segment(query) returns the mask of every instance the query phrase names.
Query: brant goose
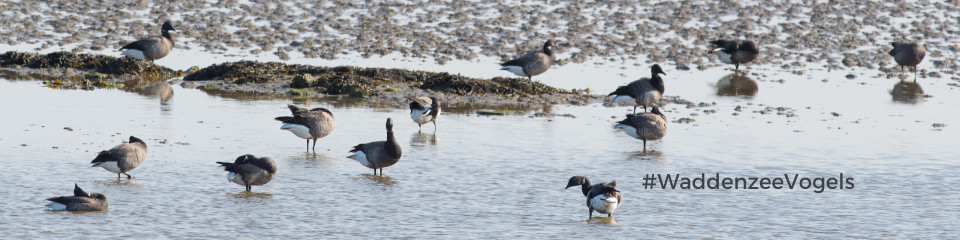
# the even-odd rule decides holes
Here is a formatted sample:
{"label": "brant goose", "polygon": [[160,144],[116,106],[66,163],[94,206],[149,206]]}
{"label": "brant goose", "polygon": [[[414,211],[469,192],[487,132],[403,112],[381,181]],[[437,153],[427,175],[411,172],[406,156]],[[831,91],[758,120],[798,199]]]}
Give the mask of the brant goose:
{"label": "brant goose", "polygon": [[648,105],[658,105],[664,91],[664,84],[663,79],[658,75],[661,74],[666,75],[658,64],[654,64],[651,68],[651,78],[642,78],[628,84],[628,85],[619,87],[613,92],[608,95],[611,96],[616,96],[611,99],[610,103],[630,104],[634,106],[634,113],[636,113],[637,106],[643,106],[646,113]]}
{"label": "brant goose", "polygon": [[538,75],[548,70],[555,60],[555,55],[552,49],[556,47],[554,40],[548,40],[543,46],[542,50],[529,52],[517,58],[500,64],[503,67],[499,70],[505,70],[522,77],[528,77],[528,80],[532,81],[532,76]]}
{"label": "brant goose", "polygon": [[52,202],[45,205],[55,211],[61,211],[65,210],[70,211],[103,211],[108,209],[108,202],[106,197],[99,193],[93,193],[89,194],[84,191],[75,183],[74,196],[64,196],[49,198],[47,200]]}
{"label": "brant goose", "polygon": [[351,150],[348,152],[354,153],[346,157],[356,160],[361,163],[363,166],[374,169],[374,175],[378,174],[376,169],[380,169],[380,174],[382,177],[382,168],[391,166],[398,162],[401,157],[402,153],[400,146],[396,140],[392,129],[393,125],[391,117],[386,120],[387,141],[379,141],[361,144],[357,145]]}
{"label": "brant goose", "polygon": [[709,41],[714,47],[709,52],[715,52],[724,63],[735,64],[735,70],[738,70],[740,64],[744,64],[752,61],[756,59],[759,53],[759,51],[756,45],[753,41],[747,40],[740,42],[732,40],[719,40]]}
{"label": "brant goose", "polygon": [[119,179],[121,173],[127,176],[128,180],[133,177],[125,172],[127,172],[139,166],[145,159],[147,149],[147,145],[140,139],[130,135],[128,143],[121,144],[105,151],[101,151],[94,160],[91,161],[91,167],[101,167],[113,173],[117,173]]}
{"label": "brant goose", "polygon": [[433,97],[410,97],[410,115],[413,121],[422,129],[422,125],[429,122],[433,122],[436,131],[436,120],[441,111],[441,107],[437,98]]}
{"label": "brant goose", "polygon": [[228,182],[232,182],[246,187],[246,191],[250,191],[253,185],[259,186],[270,182],[275,175],[277,169],[275,163],[271,158],[267,157],[258,158],[251,154],[247,154],[237,158],[234,163],[226,162],[216,162],[226,168],[225,171],[228,171],[227,178]]}
{"label": "brant goose", "polygon": [[574,176],[570,178],[566,190],[574,186],[581,185],[583,194],[587,197],[586,205],[589,209],[589,217],[592,218],[593,211],[603,214],[607,214],[609,218],[620,203],[621,197],[620,192],[614,188],[616,188],[616,181],[591,185],[591,184],[588,178],[584,176]]}
{"label": "brant goose", "polygon": [[331,112],[324,108],[315,108],[309,110],[292,105],[287,105],[292,113],[292,117],[287,116],[277,117],[274,119],[284,123],[280,129],[289,131],[301,138],[306,139],[307,143],[308,153],[310,150],[310,139],[314,139],[313,148],[314,153],[317,139],[329,135],[334,129],[336,122]]}
{"label": "brant goose", "polygon": [[889,53],[889,55],[893,56],[897,64],[901,66],[901,75],[903,72],[905,66],[913,67],[915,75],[914,81],[916,81],[917,68],[916,67],[923,59],[925,55],[926,51],[925,47],[922,44],[916,43],[892,42],[893,49]]}
{"label": "brant goose", "polygon": [[664,115],[660,112],[658,107],[653,107],[650,113],[628,114],[626,119],[619,121],[615,128],[620,129],[629,136],[642,140],[644,145],[644,151],[646,151],[646,144],[647,140],[656,140],[661,138],[666,134],[667,128],[667,121]]}
{"label": "brant goose", "polygon": [[165,57],[171,51],[174,46],[175,37],[168,32],[171,31],[176,31],[172,26],[171,21],[165,21],[162,26],[161,31],[162,32],[161,36],[155,36],[142,39],[128,44],[119,49],[124,51],[120,54],[123,55],[133,57],[139,59],[144,59],[152,62],[155,60]]}

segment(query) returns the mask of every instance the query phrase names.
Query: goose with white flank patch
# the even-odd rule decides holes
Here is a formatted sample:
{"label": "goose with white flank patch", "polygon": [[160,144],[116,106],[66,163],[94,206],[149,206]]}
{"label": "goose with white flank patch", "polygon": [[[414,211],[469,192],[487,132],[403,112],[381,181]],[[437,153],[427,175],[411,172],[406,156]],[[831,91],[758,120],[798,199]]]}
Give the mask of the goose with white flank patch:
{"label": "goose with white flank patch", "polygon": [[429,122],[433,122],[436,131],[436,121],[441,111],[441,107],[437,98],[433,97],[410,97],[410,114],[413,121],[422,129],[422,125]]}
{"label": "goose with white flank patch", "polygon": [[361,163],[363,166],[374,169],[374,175],[377,175],[377,169],[380,169],[380,174],[382,177],[382,168],[391,166],[398,162],[401,157],[402,153],[400,146],[396,140],[392,129],[393,125],[392,119],[388,118],[386,122],[387,137],[386,141],[378,141],[356,145],[350,152],[353,153],[347,157],[355,160]]}
{"label": "goose with white flank patch", "polygon": [[653,107],[650,113],[628,114],[626,119],[619,121],[615,128],[620,129],[629,136],[639,139],[643,141],[643,151],[646,151],[646,142],[649,140],[657,140],[665,136],[667,129],[667,121],[664,115],[660,111],[658,107]]}
{"label": "goose with white flank patch", "polygon": [[105,211],[108,207],[108,202],[106,197],[99,193],[86,193],[75,183],[74,196],[63,196],[50,198],[46,199],[51,202],[45,205],[55,211]]}
{"label": "goose with white flank patch", "polygon": [[616,103],[633,105],[635,114],[637,106],[643,106],[646,113],[647,107],[653,105],[658,105],[664,91],[665,91],[663,79],[660,76],[660,74],[666,75],[658,64],[654,64],[651,68],[651,78],[642,78],[628,84],[628,85],[619,87],[613,92],[608,95],[611,96],[616,96],[610,100],[610,103]]}
{"label": "goose with white flank patch", "polygon": [[922,44],[918,43],[892,42],[893,49],[889,53],[889,55],[893,56],[896,62],[901,68],[901,74],[904,72],[904,66],[913,67],[915,75],[914,81],[916,81],[917,69],[917,65],[922,61],[925,56],[926,50]]}
{"label": "goose with white flank patch", "polygon": [[130,135],[128,143],[121,144],[112,148],[109,150],[101,151],[94,160],[91,161],[91,167],[101,167],[111,172],[116,173],[119,179],[121,173],[127,176],[128,180],[133,177],[125,172],[127,172],[139,166],[144,160],[146,155],[147,147],[146,143],[140,139]]}
{"label": "goose with white flank patch", "polygon": [[615,211],[621,202],[621,195],[619,190],[616,190],[616,180],[609,183],[601,183],[592,185],[587,177],[583,176],[574,176],[570,178],[566,189],[575,186],[580,185],[582,189],[583,194],[587,197],[586,204],[589,209],[589,217],[592,218],[593,211],[603,214],[607,214],[610,218],[613,212]]}
{"label": "goose with white flank patch", "polygon": [[313,151],[315,152],[316,143],[318,138],[322,138],[330,134],[335,128],[336,122],[331,112],[324,108],[315,108],[309,110],[292,105],[287,105],[293,116],[288,116],[276,117],[275,120],[281,121],[283,124],[280,129],[289,131],[301,138],[306,139],[307,143],[308,153],[310,150],[310,139],[313,139]]}
{"label": "goose with white flank patch", "polygon": [[237,158],[234,163],[226,162],[216,162],[225,168],[225,171],[228,171],[227,180],[234,183],[245,186],[246,191],[251,191],[251,186],[258,186],[263,185],[271,181],[276,174],[277,168],[274,162],[271,158],[267,157],[258,158],[251,154],[247,154]]}
{"label": "goose with white flank patch", "polygon": [[728,64],[735,64],[735,70],[738,70],[740,64],[745,64],[754,60],[758,57],[759,53],[757,46],[753,41],[749,40],[740,41],[719,39],[719,40],[709,41],[714,47],[709,51],[716,53],[721,61]]}
{"label": "goose with white flank patch", "polygon": [[171,21],[165,21],[162,25],[161,32],[161,36],[155,36],[146,38],[127,44],[120,48],[122,52],[121,55],[128,56],[139,59],[153,61],[164,57],[168,55],[174,46],[175,38],[169,31],[176,31],[172,26]]}
{"label": "goose with white flank patch", "polygon": [[541,74],[548,70],[555,60],[555,54],[553,50],[556,46],[555,42],[553,40],[549,40],[543,45],[542,50],[529,52],[519,57],[500,64],[503,67],[499,70],[505,70],[522,77],[528,77],[528,80],[532,81],[532,76]]}

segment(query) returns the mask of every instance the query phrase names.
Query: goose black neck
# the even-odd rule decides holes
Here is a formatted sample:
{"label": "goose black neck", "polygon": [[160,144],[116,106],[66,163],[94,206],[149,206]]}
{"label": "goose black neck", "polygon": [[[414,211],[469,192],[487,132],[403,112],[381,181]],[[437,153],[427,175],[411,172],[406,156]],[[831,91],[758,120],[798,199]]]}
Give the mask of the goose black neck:
{"label": "goose black neck", "polygon": [[170,41],[172,45],[174,44],[175,40],[174,36],[171,34],[170,34],[168,30],[163,30],[162,32],[162,36]]}
{"label": "goose black neck", "polygon": [[651,84],[656,90],[662,94],[665,90],[665,87],[663,79],[659,76],[659,74],[654,73],[651,79]]}
{"label": "goose black neck", "polygon": [[387,155],[393,158],[400,158],[402,154],[400,147],[395,138],[392,129],[387,130],[387,140],[385,144],[384,149],[386,151]]}
{"label": "goose black neck", "polygon": [[586,196],[588,196],[589,191],[591,187],[590,179],[584,178],[582,183],[581,185],[583,194]]}
{"label": "goose black neck", "polygon": [[553,56],[553,52],[549,44],[545,44],[543,48],[543,53],[549,56]]}

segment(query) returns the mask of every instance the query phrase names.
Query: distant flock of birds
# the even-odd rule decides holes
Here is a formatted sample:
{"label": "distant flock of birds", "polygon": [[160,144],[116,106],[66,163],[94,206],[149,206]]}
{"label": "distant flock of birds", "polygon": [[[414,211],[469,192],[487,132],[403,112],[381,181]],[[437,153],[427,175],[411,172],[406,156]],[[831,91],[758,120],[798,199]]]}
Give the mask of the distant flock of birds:
{"label": "distant flock of birds", "polygon": [[[614,126],[631,137],[642,140],[645,152],[647,140],[658,140],[666,135],[667,119],[658,106],[665,89],[661,75],[667,75],[657,63],[651,66],[651,77],[639,79],[617,89],[611,93],[610,103],[633,105],[633,112]],[[305,109],[292,105],[287,105],[293,115],[274,118],[283,123],[280,129],[289,131],[298,137],[306,139],[308,151],[315,150],[317,139],[330,135],[336,124],[332,112],[324,108]],[[393,133],[393,121],[388,117],[385,125],[387,134],[386,140],[358,144],[351,149],[347,157],[374,171],[374,175],[383,175],[383,169],[397,163],[402,155],[402,150]],[[259,186],[270,182],[277,172],[277,166],[271,158],[246,154],[239,157],[233,162],[217,162],[228,172],[227,181],[245,186],[245,191],[250,191],[252,186]],[[146,157],[147,145],[141,139],[131,136],[128,142],[101,152],[91,162],[91,167],[101,167],[110,172],[133,178],[127,172],[139,166]],[[569,179],[566,189],[580,184],[591,219],[594,211],[610,217],[619,205],[621,197],[615,182],[592,184],[586,176],[574,176]],[[532,77],[546,72],[555,61],[556,42],[547,39],[541,50],[532,51],[500,64],[502,69],[532,81]],[[154,36],[136,41],[121,47],[122,55],[144,60],[153,61],[167,56],[174,46],[175,38],[169,31],[176,31],[170,22],[166,20],[161,27],[162,36]],[[716,54],[723,63],[734,64],[736,72],[739,66],[755,60],[759,54],[758,46],[751,40],[716,40],[709,42],[712,46],[711,52]],[[49,207],[54,210],[83,211],[104,211],[108,208],[107,197],[98,193],[86,193],[75,183],[74,195],[49,198]],[[422,125],[432,122],[436,132],[436,121],[442,110],[437,97],[409,97],[410,118],[422,129]],[[920,43],[892,42],[893,49],[889,53],[901,67],[901,74],[905,67],[913,67],[916,81],[916,67],[924,58],[926,50]],[[642,106],[645,112],[637,114],[635,109]],[[310,143],[311,138],[313,142],[312,149]]]}

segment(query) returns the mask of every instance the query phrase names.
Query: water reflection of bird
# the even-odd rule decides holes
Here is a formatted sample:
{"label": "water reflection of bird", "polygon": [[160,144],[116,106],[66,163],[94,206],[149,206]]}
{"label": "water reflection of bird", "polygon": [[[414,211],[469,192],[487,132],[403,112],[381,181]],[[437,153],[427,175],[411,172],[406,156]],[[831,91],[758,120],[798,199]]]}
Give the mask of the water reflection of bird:
{"label": "water reflection of bird", "polygon": [[718,96],[754,96],[758,91],[758,86],[756,82],[745,75],[733,73],[723,77],[717,83],[716,87]]}
{"label": "water reflection of bird", "polygon": [[120,173],[126,175],[128,179],[133,177],[125,172],[127,172],[139,166],[144,160],[146,155],[147,147],[146,143],[140,139],[130,135],[128,142],[121,144],[110,149],[100,152],[95,159],[91,161],[91,167],[101,167],[109,171],[117,174],[118,178],[120,178]]}
{"label": "water reflection of bird", "polygon": [[750,40],[745,40],[741,41],[718,39],[720,40],[709,41],[714,47],[709,51],[716,53],[722,62],[730,64],[735,64],[735,71],[739,69],[739,65],[753,61],[758,57],[759,51],[756,44]]}
{"label": "water reflection of bird", "polygon": [[616,180],[608,183],[591,184],[589,179],[584,176],[574,176],[569,179],[567,187],[565,189],[575,186],[580,185],[582,189],[582,192],[587,198],[586,204],[589,210],[589,217],[592,218],[593,211],[603,214],[607,214],[610,218],[613,212],[615,211],[621,202],[621,198],[620,191],[616,190]]}
{"label": "water reflection of bird", "polygon": [[614,103],[629,104],[634,106],[634,113],[636,113],[636,108],[639,106],[643,106],[646,113],[648,106],[659,106],[659,102],[665,89],[663,80],[660,76],[660,74],[666,75],[658,64],[654,64],[651,68],[651,78],[642,78],[630,83],[627,85],[619,87],[613,92],[608,95],[611,96],[615,96],[610,101],[610,103]]}
{"label": "water reflection of bird", "polygon": [[505,70],[522,77],[528,77],[528,80],[532,81],[532,76],[538,75],[548,70],[555,60],[554,48],[556,47],[556,43],[552,40],[547,40],[544,44],[541,50],[529,52],[519,57],[500,64],[503,67],[499,70]]}
{"label": "water reflection of bird", "polygon": [[901,74],[904,72],[904,66],[913,67],[915,75],[914,81],[916,81],[917,70],[916,66],[922,61],[925,55],[926,51],[925,47],[922,44],[918,43],[892,42],[893,49],[890,50],[888,54],[891,56],[893,56],[896,62],[901,68]]}
{"label": "water reflection of bird", "polygon": [[171,21],[166,21],[162,24],[161,31],[161,36],[155,36],[146,38],[127,44],[119,49],[123,51],[120,55],[128,56],[139,59],[153,61],[167,56],[174,46],[175,40],[174,36],[169,33],[169,31],[176,31],[172,26]]}
{"label": "water reflection of bird", "polygon": [[234,162],[216,162],[223,166],[228,173],[227,176],[227,180],[234,183],[245,186],[246,191],[251,191],[251,186],[259,186],[270,182],[275,175],[277,170],[276,165],[272,159],[268,157],[264,157],[258,158],[251,154],[247,154],[237,158]]}
{"label": "water reflection of bird", "polygon": [[402,155],[402,150],[395,137],[392,129],[393,125],[392,119],[388,118],[386,122],[387,137],[386,141],[379,141],[366,143],[357,145],[350,151],[352,154],[346,157],[356,160],[361,163],[363,166],[374,169],[374,175],[376,175],[377,169],[380,169],[380,175],[382,175],[382,168],[392,166],[398,162]]}
{"label": "water reflection of bird", "polygon": [[412,100],[409,105],[410,109],[410,115],[413,121],[422,129],[422,125],[429,122],[433,122],[436,132],[436,121],[441,111],[441,107],[437,98],[433,97],[410,97],[409,100]]}
{"label": "water reflection of bird", "polygon": [[627,115],[626,119],[619,121],[615,128],[622,130],[625,134],[643,141],[643,150],[646,151],[646,144],[647,140],[656,140],[665,136],[667,129],[667,121],[664,115],[660,112],[658,107],[653,107],[650,113],[630,114]]}
{"label": "water reflection of bird", "polygon": [[133,91],[139,94],[150,97],[156,97],[161,100],[161,104],[165,104],[168,100],[172,98],[174,93],[169,83],[162,81],[149,81],[149,82],[137,84],[138,85],[133,86]]}
{"label": "water reflection of bird", "polygon": [[901,81],[894,85],[894,86],[890,93],[892,96],[894,101],[898,102],[909,103],[914,104],[922,102],[924,98],[924,93],[920,85],[915,82],[907,82]]}
{"label": "water reflection of bird", "polygon": [[74,196],[63,196],[50,198],[46,199],[51,202],[46,205],[55,211],[103,211],[108,209],[108,201],[106,197],[99,193],[86,193],[75,183]]}
{"label": "water reflection of bird", "polygon": [[293,116],[287,116],[277,117],[274,119],[284,123],[280,129],[290,131],[299,137],[307,140],[308,151],[310,151],[310,139],[314,139],[313,148],[314,153],[316,144],[318,138],[322,138],[328,135],[334,130],[336,123],[334,118],[331,112],[324,108],[316,108],[308,110],[304,108],[300,108],[294,105],[287,105]]}
{"label": "water reflection of bird", "polygon": [[438,142],[436,133],[427,134],[418,131],[418,132],[414,133],[412,136],[410,141],[414,143],[422,143],[437,144]]}

